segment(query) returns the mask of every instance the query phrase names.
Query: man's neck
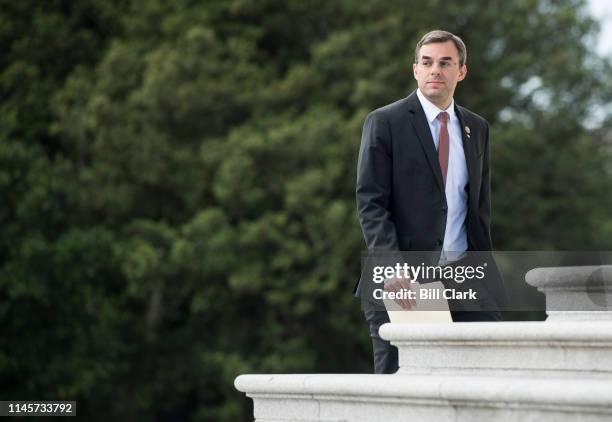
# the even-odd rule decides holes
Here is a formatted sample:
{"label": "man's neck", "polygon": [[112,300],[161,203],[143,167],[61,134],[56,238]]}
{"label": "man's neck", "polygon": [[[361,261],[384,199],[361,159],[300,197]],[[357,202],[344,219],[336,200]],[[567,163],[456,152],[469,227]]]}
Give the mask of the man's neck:
{"label": "man's neck", "polygon": [[452,97],[448,99],[447,99],[443,102],[437,102],[430,100],[435,105],[442,110],[447,110],[450,105],[452,101]]}
{"label": "man's neck", "polygon": [[419,93],[420,94],[422,98],[428,101],[435,106],[441,110],[446,111],[453,102],[453,97],[451,96],[443,100],[439,100],[428,98],[421,90],[417,88]]}
{"label": "man's neck", "polygon": [[425,97],[428,99],[428,100],[440,109],[445,111],[446,110],[447,110],[453,101],[453,100],[452,96],[442,100],[438,100]]}

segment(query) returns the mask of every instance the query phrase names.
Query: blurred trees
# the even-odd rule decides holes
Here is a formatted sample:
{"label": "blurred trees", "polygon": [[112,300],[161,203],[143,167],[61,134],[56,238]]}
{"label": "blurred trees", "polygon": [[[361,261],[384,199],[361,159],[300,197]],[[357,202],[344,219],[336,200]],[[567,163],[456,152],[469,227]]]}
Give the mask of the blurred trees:
{"label": "blurred trees", "polygon": [[18,399],[79,399],[79,414],[93,420],[119,419],[144,420],[179,418],[208,421],[245,419],[249,412],[247,401],[232,388],[233,377],[244,372],[369,371],[369,337],[351,290],[358,276],[362,241],[354,204],[354,172],[362,122],[368,111],[405,96],[415,88],[411,68],[415,41],[428,30],[445,27],[463,37],[468,47],[468,78],[457,88],[456,101],[486,117],[492,124],[493,160],[493,237],[498,250],[611,248],[609,119],[603,106],[611,101],[610,64],[593,54],[595,24],[585,13],[581,1],[431,2],[367,1],[308,2],[252,1],[147,1],[141,2],[2,2],[0,40],[3,50],[0,84],[3,95],[0,137],[0,188],[5,205],[0,212],[2,234],[0,372],[3,397]]}

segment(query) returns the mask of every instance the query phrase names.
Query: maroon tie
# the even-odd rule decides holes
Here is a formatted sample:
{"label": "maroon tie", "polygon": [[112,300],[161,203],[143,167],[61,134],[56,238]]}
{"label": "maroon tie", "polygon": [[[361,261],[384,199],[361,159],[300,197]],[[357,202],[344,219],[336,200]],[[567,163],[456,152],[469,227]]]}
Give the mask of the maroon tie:
{"label": "maroon tie", "polygon": [[440,122],[440,126],[438,148],[438,157],[444,183],[444,187],[446,184],[448,167],[449,153],[449,135],[447,126],[447,122],[449,117],[448,113],[442,111],[437,117]]}

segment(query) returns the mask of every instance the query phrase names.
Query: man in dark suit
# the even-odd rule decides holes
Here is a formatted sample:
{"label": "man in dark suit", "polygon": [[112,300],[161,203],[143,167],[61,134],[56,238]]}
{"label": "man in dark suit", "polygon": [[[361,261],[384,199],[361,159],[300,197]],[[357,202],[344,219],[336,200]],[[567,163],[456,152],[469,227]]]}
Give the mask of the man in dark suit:
{"label": "man in dark suit", "polygon": [[[451,33],[437,30],[424,35],[416,45],[413,72],[419,88],[407,97],[371,112],[364,123],[358,164],[356,194],[360,221],[368,251],[438,251],[441,261],[453,266],[453,257],[461,256],[470,251],[490,251],[492,247],[490,232],[490,207],[489,126],[485,119],[454,103],[453,96],[457,83],[467,77],[466,49],[462,40]],[[398,368],[397,349],[378,336],[378,327],[389,320],[386,312],[363,309],[373,340],[375,373],[394,373]],[[500,276],[485,280],[487,293],[481,300],[479,312],[470,312],[451,309],[454,321],[501,321],[500,307],[505,301],[505,294]],[[386,282],[385,290],[395,290],[405,287],[406,280],[391,279]],[[363,274],[355,294],[360,295],[364,283]]]}

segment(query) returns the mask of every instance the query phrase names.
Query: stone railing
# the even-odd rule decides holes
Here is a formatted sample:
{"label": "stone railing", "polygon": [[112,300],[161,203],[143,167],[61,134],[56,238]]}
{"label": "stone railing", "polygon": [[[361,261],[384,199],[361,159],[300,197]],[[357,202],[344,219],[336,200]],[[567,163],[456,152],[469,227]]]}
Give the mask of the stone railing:
{"label": "stone railing", "polygon": [[261,422],[300,421],[464,421],[488,420],[503,421],[529,420],[548,421],[612,421],[612,325],[610,289],[612,285],[612,270],[610,266],[587,267],[538,268],[529,272],[525,280],[546,294],[548,320],[544,322],[483,322],[440,324],[384,324],[379,333],[398,347],[400,368],[394,375],[345,374],[241,375],[235,381],[236,388],[253,399],[255,420]]}

